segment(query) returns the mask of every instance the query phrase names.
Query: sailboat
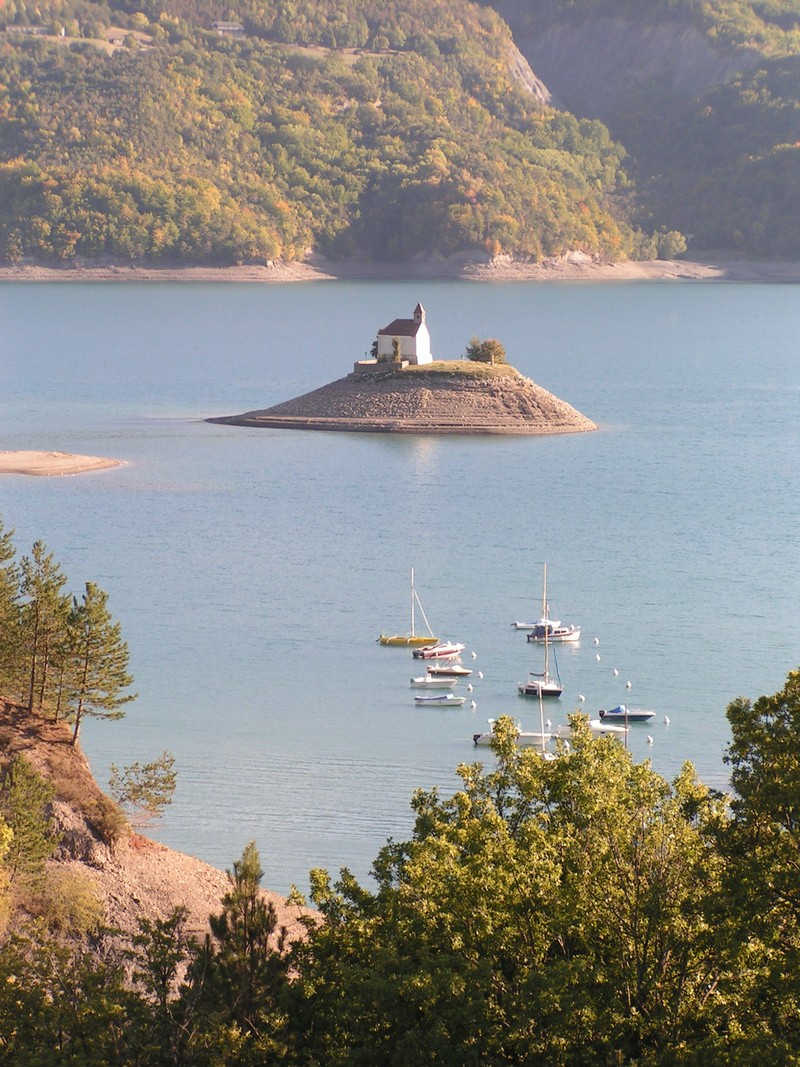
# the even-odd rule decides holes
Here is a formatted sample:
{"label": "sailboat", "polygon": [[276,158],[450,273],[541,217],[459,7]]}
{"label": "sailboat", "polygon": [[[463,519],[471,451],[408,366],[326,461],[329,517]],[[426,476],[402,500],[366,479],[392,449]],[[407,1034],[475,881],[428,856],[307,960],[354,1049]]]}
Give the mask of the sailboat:
{"label": "sailboat", "polygon": [[[542,672],[529,672],[527,681],[518,683],[518,690],[521,695],[540,697],[560,697],[564,689],[558,675],[558,668],[554,651],[555,677],[551,677],[549,670],[549,656],[550,640],[546,627],[544,637],[544,668]],[[543,599],[542,604],[543,618],[547,617],[547,595],[546,591],[547,577],[547,568],[545,562],[543,574]]]}
{"label": "sailboat", "polygon": [[518,630],[528,630],[527,641],[541,643],[547,638],[550,643],[565,642],[579,642],[582,628],[573,624],[568,625],[562,624],[560,620],[552,618],[549,613],[550,605],[546,602],[543,606],[543,613],[541,618],[535,622],[514,621],[511,625]]}
{"label": "sailboat", "polygon": [[[411,567],[410,578],[411,597],[410,612],[410,633],[405,635],[389,635],[381,634],[378,639],[380,645],[408,647],[434,645],[439,640],[433,635],[423,608],[415,589],[414,580],[414,569]],[[418,607],[427,629],[427,634],[417,634],[415,627],[415,611]]]}

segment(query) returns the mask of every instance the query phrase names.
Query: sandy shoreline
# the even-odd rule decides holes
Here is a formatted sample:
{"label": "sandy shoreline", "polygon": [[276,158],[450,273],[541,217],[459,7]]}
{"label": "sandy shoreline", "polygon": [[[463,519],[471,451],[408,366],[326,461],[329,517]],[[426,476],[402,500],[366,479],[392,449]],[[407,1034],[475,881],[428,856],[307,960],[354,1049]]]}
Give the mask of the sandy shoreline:
{"label": "sandy shoreline", "polygon": [[0,451],[0,474],[10,474],[44,476],[72,475],[116,467],[122,465],[120,460],[52,451],[23,451]]}
{"label": "sandy shoreline", "polygon": [[305,262],[276,262],[270,265],[225,267],[71,266],[57,268],[29,265],[0,267],[0,282],[232,282],[264,283],[339,280],[396,280],[537,281],[706,281],[800,283],[800,262],[736,260],[704,255],[688,260],[627,261],[622,263],[597,262],[578,252],[567,256],[546,260],[538,264],[500,259],[487,264],[459,257],[443,260],[432,259],[401,264],[357,262],[329,262],[317,257]]}

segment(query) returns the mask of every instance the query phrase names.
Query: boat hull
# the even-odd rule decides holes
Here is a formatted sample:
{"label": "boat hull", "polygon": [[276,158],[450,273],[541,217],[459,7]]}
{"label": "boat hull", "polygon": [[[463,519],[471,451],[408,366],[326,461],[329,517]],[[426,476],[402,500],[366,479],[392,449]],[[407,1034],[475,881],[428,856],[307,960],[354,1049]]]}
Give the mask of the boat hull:
{"label": "boat hull", "polygon": [[[548,642],[553,643],[559,643],[576,642],[580,640],[580,627],[571,627],[567,628],[558,628],[549,633],[547,637]],[[528,642],[544,643],[545,639],[545,635],[534,628],[527,635]]]}
{"label": "boat hull", "polygon": [[396,647],[417,647],[428,646],[437,639],[430,636],[419,636],[387,635],[381,634],[377,641],[382,645]]}
{"label": "boat hull", "polygon": [[518,684],[518,691],[520,695],[524,696],[549,698],[557,698],[561,696],[564,688],[557,683],[551,682],[540,682],[530,681]]}
{"label": "boat hull", "polygon": [[441,695],[419,696],[414,697],[415,705],[422,706],[449,707],[447,706],[457,707],[461,706],[465,703],[466,697],[456,695],[449,693]]}
{"label": "boat hull", "polygon": [[459,664],[449,663],[445,661],[429,665],[427,669],[428,675],[432,677],[456,677],[454,678],[466,677],[472,674],[472,670]]}
{"label": "boat hull", "polygon": [[637,708],[628,708],[624,705],[620,705],[612,709],[599,711],[599,718],[604,723],[620,723],[624,724],[636,722],[648,722],[654,718],[656,714],[654,710]]}
{"label": "boat hull", "polygon": [[438,677],[431,675],[427,675],[423,677],[412,678],[410,683],[412,688],[452,689],[457,683],[458,679],[454,677]]}
{"label": "boat hull", "polygon": [[441,643],[432,645],[428,641],[426,646],[414,649],[412,654],[415,658],[426,659],[445,659],[458,657],[465,647],[463,644],[455,643]]}
{"label": "boat hull", "polygon": [[[515,744],[519,747],[532,747],[543,748],[552,738],[553,734],[527,731],[519,731],[515,738]],[[494,735],[492,731],[488,731],[482,734],[473,734],[473,741],[476,746],[486,746],[490,745]]]}

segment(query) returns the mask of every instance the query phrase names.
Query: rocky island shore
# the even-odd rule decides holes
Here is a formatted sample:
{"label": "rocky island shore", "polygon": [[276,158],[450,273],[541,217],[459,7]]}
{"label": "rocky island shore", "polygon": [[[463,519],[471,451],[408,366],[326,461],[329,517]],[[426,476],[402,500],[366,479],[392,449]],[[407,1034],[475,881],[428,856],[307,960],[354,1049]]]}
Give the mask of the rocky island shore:
{"label": "rocky island shore", "polygon": [[213,423],[253,427],[384,433],[533,435],[595,431],[597,424],[508,365],[490,366],[462,361],[439,361],[418,367],[365,361],[350,374],[313,391],[270,408],[208,419]]}

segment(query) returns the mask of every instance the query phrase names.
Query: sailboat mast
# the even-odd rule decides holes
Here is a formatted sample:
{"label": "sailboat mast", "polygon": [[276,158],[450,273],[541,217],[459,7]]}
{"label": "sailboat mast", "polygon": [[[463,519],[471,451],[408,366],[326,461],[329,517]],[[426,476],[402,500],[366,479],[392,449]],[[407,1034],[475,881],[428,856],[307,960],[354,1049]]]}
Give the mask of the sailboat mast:
{"label": "sailboat mast", "polygon": [[544,645],[545,649],[544,666],[544,682],[549,681],[549,625],[547,611],[547,596],[546,592],[547,578],[547,566],[545,562],[543,565],[543,594],[542,617],[544,621]]}
{"label": "sailboat mast", "polygon": [[414,579],[414,569],[412,566],[411,571],[411,629],[410,631],[412,639],[415,635],[415,602]]}

